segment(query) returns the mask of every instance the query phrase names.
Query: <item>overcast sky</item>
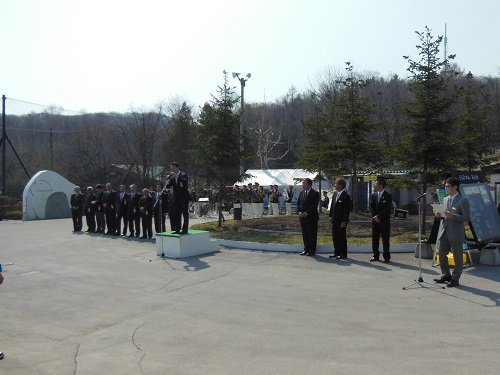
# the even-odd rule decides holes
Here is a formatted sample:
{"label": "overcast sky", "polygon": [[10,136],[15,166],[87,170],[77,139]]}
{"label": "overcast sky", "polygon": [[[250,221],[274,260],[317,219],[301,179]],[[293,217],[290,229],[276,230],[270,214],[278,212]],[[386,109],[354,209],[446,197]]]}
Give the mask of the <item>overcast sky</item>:
{"label": "overcast sky", "polygon": [[[455,62],[463,69],[477,75],[500,76],[500,51],[498,39],[500,32],[500,0],[490,0],[203,0],[2,0],[0,4],[0,93],[10,98],[47,105],[60,106],[67,110],[92,112],[105,111],[127,112],[132,108],[145,110],[178,96],[196,107],[208,101],[223,82],[223,70],[252,74],[245,87],[245,101],[250,102],[272,102],[285,95],[292,85],[299,91],[307,90],[328,69],[342,70],[346,61],[351,61],[356,70],[377,72],[384,77],[395,74],[405,78],[407,65],[402,55],[418,58],[415,46],[419,41],[414,31],[430,27],[435,35],[443,35],[446,22],[448,33],[448,52],[457,55]],[[8,100],[6,112],[12,114],[26,110],[40,111],[36,106],[24,105]],[[239,94],[239,81],[228,76]]]}

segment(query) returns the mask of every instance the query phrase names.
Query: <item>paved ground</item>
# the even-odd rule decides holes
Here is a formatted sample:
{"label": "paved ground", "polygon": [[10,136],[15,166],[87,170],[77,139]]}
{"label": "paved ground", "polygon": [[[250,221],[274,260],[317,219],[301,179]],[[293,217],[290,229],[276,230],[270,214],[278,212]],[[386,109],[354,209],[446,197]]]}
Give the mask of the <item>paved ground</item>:
{"label": "paved ground", "polygon": [[[309,258],[295,254],[224,249],[214,254],[180,260],[155,259],[154,242],[71,233],[70,219],[32,222],[0,222],[0,260],[5,266],[5,283],[0,289],[0,349],[7,355],[0,363],[0,374],[76,374],[80,375],[119,374],[385,374],[498,374],[500,370],[500,267],[479,266],[468,269],[463,276],[461,288],[441,290],[420,288],[401,290],[418,276],[418,265],[411,254],[395,254],[393,264],[369,263],[370,254],[353,254],[347,262],[332,261],[325,255]],[[438,273],[428,260],[423,260],[423,279],[430,282]]]}

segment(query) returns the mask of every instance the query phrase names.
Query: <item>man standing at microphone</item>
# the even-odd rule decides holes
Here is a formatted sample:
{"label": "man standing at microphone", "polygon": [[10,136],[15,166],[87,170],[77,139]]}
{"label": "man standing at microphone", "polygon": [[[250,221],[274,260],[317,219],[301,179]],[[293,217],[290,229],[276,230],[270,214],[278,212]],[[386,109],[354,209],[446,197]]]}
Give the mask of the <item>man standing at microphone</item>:
{"label": "man standing at microphone", "polygon": [[[447,209],[443,213],[439,212],[435,212],[435,217],[441,219],[437,239],[439,242],[439,260],[442,276],[433,280],[438,283],[447,284],[447,287],[454,287],[458,286],[463,267],[463,244],[465,240],[465,231],[464,224],[470,220],[470,208],[468,200],[459,193],[459,186],[460,182],[457,178],[451,177],[445,181],[445,188],[448,195],[443,201],[443,206]],[[451,248],[455,263],[454,273],[450,273],[450,267],[448,262],[447,253]]]}
{"label": "man standing at microphone", "polygon": [[[184,172],[180,171],[179,164],[178,162],[171,162],[170,167],[171,171],[169,177],[166,182],[165,188],[168,188],[172,187],[173,191],[172,201],[173,206],[170,217],[171,230],[176,234],[187,234],[189,226],[189,206],[190,196],[188,188],[188,175]],[[183,219],[181,227],[181,215]]]}

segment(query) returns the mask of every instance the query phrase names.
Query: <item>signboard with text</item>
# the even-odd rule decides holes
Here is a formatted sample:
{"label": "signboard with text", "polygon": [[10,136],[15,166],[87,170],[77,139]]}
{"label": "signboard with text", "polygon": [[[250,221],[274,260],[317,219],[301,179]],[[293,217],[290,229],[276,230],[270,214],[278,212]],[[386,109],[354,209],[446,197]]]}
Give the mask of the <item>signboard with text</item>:
{"label": "signboard with text", "polygon": [[464,183],[460,185],[460,193],[466,197],[470,204],[470,220],[476,241],[487,241],[500,241],[500,216],[497,211],[491,189],[487,183],[474,183],[470,184]]}

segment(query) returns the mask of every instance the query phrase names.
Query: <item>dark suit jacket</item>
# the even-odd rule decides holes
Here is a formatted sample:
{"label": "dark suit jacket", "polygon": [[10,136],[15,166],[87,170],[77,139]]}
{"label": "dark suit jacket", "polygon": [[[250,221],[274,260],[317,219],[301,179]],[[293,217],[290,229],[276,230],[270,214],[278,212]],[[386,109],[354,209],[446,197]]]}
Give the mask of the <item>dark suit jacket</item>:
{"label": "dark suit jacket", "polygon": [[160,193],[158,198],[157,196],[157,192],[152,193],[153,203],[153,207],[155,214],[159,212],[160,206],[162,210],[162,213],[167,213],[168,211],[168,192],[164,190]]}
{"label": "dark suit jacket", "polygon": [[114,191],[104,191],[102,195],[102,204],[103,206],[105,211],[108,212],[115,211],[116,199],[116,192]]}
{"label": "dark suit jacket", "polygon": [[128,203],[129,199],[129,195],[126,191],[125,193],[124,191],[123,198],[121,198],[121,192],[117,192],[116,195],[116,202],[117,212],[123,216],[127,214]]}
{"label": "dark suit jacket", "polygon": [[307,212],[307,216],[303,218],[300,218],[300,222],[304,224],[311,222],[317,221],[319,220],[318,207],[320,197],[318,192],[311,188],[306,197],[305,195],[305,191],[302,191],[299,195],[297,203],[297,213],[303,212]]}
{"label": "dark suit jacket", "polygon": [[91,203],[97,199],[96,195],[92,192],[87,194],[85,202],[85,212],[91,214],[92,214],[95,212],[95,208],[97,208]]}
{"label": "dark suit jacket", "polygon": [[77,194],[75,193],[71,195],[70,203],[73,210],[76,211],[83,211],[84,205],[84,195],[81,193]]}
{"label": "dark suit jacket", "polygon": [[141,194],[140,194],[136,192],[134,193],[130,192],[128,198],[128,206],[127,204],[129,218],[130,217],[136,217],[140,215],[139,210],[139,199],[141,199]]}
{"label": "dark suit jacket", "polygon": [[184,172],[180,171],[177,180],[173,177],[169,178],[164,188],[168,188],[172,187],[173,191],[173,200],[174,205],[183,205],[188,203],[190,199],[190,196],[188,188],[188,175]]}
{"label": "dark suit jacket", "polygon": [[152,216],[153,214],[153,198],[149,196],[147,197],[142,196],[139,200],[139,207],[142,208],[141,212],[141,216],[144,217]]}
{"label": "dark suit jacket", "polygon": [[332,219],[332,224],[339,224],[343,222],[349,223],[349,217],[351,209],[352,208],[350,195],[344,190],[339,197],[335,203],[337,191],[332,198],[332,204],[329,215]]}
{"label": "dark suit jacket", "polygon": [[390,218],[392,206],[392,194],[391,194],[384,190],[379,202],[378,201],[378,196],[376,192],[371,195],[370,200],[370,209],[372,217],[374,216],[378,216],[381,222],[381,224],[390,225]]}

